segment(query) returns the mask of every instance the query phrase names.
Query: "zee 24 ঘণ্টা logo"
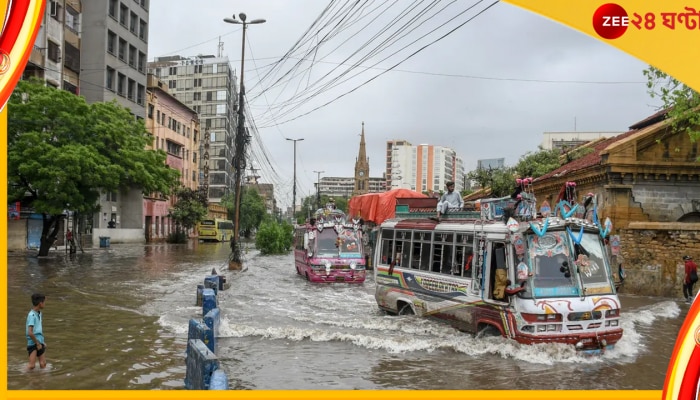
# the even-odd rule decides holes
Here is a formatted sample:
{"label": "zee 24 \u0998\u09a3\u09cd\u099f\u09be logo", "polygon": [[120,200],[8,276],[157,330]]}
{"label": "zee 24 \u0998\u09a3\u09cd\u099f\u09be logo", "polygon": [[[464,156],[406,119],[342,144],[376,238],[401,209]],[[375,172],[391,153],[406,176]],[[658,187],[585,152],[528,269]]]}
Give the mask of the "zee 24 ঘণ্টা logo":
{"label": "zee 24 \u0998\u09a3\u09cd\u099f\u09be logo", "polygon": [[620,38],[626,31],[630,25],[638,30],[644,30],[651,31],[657,29],[668,29],[673,30],[677,29],[700,30],[700,9],[697,10],[691,7],[684,7],[683,10],[656,13],[652,12],[634,12],[630,15],[622,6],[614,3],[609,3],[601,5],[594,13],[592,23],[596,32],[600,37],[610,40]]}

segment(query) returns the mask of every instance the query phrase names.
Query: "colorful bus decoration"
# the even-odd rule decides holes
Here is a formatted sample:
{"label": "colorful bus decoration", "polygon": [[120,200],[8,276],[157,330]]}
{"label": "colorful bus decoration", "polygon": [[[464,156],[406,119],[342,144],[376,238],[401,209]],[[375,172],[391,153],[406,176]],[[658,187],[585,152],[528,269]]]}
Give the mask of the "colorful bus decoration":
{"label": "colorful bus decoration", "polygon": [[381,224],[375,255],[376,300],[380,309],[395,314],[411,314],[434,317],[444,320],[461,330],[472,333],[493,332],[524,344],[553,343],[571,344],[578,350],[590,353],[599,353],[614,346],[623,333],[620,323],[620,304],[611,270],[609,249],[604,241],[612,228],[609,219],[603,225],[598,221],[595,197],[589,193],[581,204],[575,203],[575,190],[565,190],[551,212],[546,218],[536,212],[536,203],[529,180],[519,182],[519,193],[511,197],[481,200],[478,212],[459,211],[450,213],[438,222],[428,219],[425,210],[411,210],[410,205],[397,205],[396,217]]}
{"label": "colorful bus decoration", "polygon": [[312,282],[330,283],[334,282],[353,283],[364,283],[366,275],[366,266],[363,249],[362,230],[358,219],[348,221],[345,214],[340,210],[335,209],[334,205],[330,204],[324,209],[319,209],[311,220],[304,225],[298,226],[295,230],[295,266],[297,274]]}
{"label": "colorful bus decoration", "polygon": [[233,221],[217,218],[216,218],[214,219],[209,219],[203,220],[197,224],[197,231],[199,240],[206,241],[215,241],[220,242],[229,241],[233,234]]}

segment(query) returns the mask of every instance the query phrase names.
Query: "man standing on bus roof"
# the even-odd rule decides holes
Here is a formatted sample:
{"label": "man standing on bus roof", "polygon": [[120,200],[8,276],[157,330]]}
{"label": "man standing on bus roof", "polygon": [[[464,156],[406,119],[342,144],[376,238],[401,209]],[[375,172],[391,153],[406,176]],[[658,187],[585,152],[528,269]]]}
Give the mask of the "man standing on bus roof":
{"label": "man standing on bus roof", "polygon": [[446,184],[447,192],[443,194],[438,203],[437,208],[437,218],[430,218],[439,222],[442,214],[447,214],[449,209],[457,209],[461,210],[463,208],[464,204],[462,197],[459,193],[454,192],[455,183],[449,180]]}

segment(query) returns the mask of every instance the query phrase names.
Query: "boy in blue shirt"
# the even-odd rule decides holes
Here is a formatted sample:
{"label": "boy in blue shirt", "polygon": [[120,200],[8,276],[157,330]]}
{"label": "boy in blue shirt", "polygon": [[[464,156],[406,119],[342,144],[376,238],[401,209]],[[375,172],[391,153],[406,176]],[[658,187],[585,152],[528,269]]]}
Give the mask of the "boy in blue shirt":
{"label": "boy in blue shirt", "polygon": [[29,356],[28,370],[33,370],[38,357],[40,368],[46,368],[45,352],[46,348],[43,334],[41,310],[44,308],[45,300],[45,295],[36,293],[31,296],[33,307],[29,312],[27,318],[26,326],[27,348]]}

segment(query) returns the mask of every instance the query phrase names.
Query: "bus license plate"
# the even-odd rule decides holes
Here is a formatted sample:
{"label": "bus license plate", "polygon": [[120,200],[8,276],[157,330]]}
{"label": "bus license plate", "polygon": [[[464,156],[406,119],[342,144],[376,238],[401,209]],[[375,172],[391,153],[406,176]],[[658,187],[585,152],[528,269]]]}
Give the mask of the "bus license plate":
{"label": "bus license plate", "polygon": [[341,282],[345,281],[345,278],[341,276],[336,276],[335,279],[337,281],[341,281]]}

